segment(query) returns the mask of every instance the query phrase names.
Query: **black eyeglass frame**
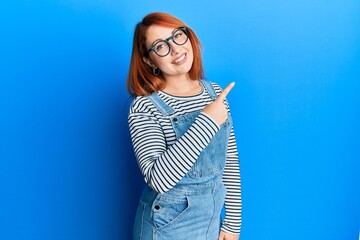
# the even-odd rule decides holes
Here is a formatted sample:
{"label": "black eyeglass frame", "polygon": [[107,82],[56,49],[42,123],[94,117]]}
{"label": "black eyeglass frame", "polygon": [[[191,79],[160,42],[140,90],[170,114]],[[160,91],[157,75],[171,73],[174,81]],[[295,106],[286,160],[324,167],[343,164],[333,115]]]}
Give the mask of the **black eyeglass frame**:
{"label": "black eyeglass frame", "polygon": [[[176,44],[180,46],[185,44],[188,40],[189,38],[188,33],[186,27],[178,27],[171,36],[164,40],[160,40],[154,43],[151,47],[147,52],[148,55],[151,51],[154,51],[155,54],[161,57],[165,57],[166,56],[170,53],[171,47],[169,41],[171,40]],[[155,44],[156,46],[159,42],[163,42],[167,44],[169,48],[168,52],[164,55],[162,55],[158,54],[155,50]],[[174,42],[174,38],[175,34],[180,30],[182,30],[185,34],[187,37],[186,41],[184,43],[180,44],[178,44],[175,40]]]}

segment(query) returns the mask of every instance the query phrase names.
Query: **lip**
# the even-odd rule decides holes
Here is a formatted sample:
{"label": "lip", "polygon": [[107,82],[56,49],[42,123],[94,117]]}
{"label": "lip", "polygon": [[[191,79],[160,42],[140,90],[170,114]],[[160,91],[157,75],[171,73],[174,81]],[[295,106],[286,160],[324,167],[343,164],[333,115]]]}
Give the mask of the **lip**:
{"label": "lip", "polygon": [[[187,54],[185,53],[183,54],[179,57],[175,59],[172,63],[172,64],[179,65],[180,65],[186,62],[187,58]],[[175,62],[179,59],[180,59],[183,58],[181,61]]]}

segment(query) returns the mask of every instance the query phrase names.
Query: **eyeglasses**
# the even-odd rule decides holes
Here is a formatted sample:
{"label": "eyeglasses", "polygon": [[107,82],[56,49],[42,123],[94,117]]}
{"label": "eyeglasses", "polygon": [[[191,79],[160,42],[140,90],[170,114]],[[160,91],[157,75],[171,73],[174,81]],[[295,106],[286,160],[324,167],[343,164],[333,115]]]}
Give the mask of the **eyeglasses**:
{"label": "eyeglasses", "polygon": [[147,51],[147,55],[148,54],[152,51],[154,51],[158,56],[163,57],[167,56],[170,52],[170,45],[169,41],[172,40],[175,44],[180,45],[184,45],[188,40],[188,35],[187,31],[185,27],[181,27],[177,29],[176,29],[172,35],[173,36],[171,36],[164,40],[160,40],[154,43],[151,48]]}

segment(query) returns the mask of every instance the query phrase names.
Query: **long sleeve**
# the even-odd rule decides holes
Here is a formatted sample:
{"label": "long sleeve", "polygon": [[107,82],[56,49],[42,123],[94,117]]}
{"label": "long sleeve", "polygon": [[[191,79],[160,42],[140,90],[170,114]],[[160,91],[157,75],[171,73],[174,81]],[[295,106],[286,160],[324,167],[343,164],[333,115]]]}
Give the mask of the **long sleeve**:
{"label": "long sleeve", "polygon": [[165,192],[174,187],[191,168],[202,151],[208,144],[219,129],[219,126],[209,116],[204,113],[199,114],[194,122],[184,135],[168,148],[167,147],[163,131],[159,123],[157,118],[150,113],[138,112],[129,114],[128,119],[131,137],[136,157],[140,168],[147,184],[157,192]]}
{"label": "long sleeve", "polygon": [[226,232],[236,234],[240,234],[241,222],[242,201],[241,198],[241,186],[240,173],[237,148],[235,136],[234,132],[234,128],[232,128],[231,131],[228,145],[227,154],[227,158],[225,167],[223,175],[223,182],[227,190],[225,201],[225,219],[223,220],[221,229]]}

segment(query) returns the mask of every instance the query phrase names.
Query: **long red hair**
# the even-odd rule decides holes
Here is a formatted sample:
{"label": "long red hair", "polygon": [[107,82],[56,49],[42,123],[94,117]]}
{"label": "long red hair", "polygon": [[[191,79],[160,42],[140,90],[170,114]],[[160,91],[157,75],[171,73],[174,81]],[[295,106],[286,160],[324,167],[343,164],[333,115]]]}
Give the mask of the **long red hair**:
{"label": "long red hair", "polygon": [[142,96],[149,95],[153,92],[161,91],[165,86],[165,80],[160,73],[157,77],[153,73],[153,69],[143,61],[143,57],[148,57],[146,46],[145,44],[146,40],[146,35],[148,28],[152,25],[156,25],[175,28],[182,27],[186,27],[189,38],[192,44],[192,47],[194,59],[192,66],[189,72],[190,79],[196,80],[204,78],[204,73],[202,65],[202,59],[200,50],[201,44],[193,30],[183,22],[177,18],[169,14],[160,12],[154,12],[145,16],[142,21],[137,24],[134,33],[132,54],[131,58],[129,71],[127,79],[127,91],[133,96]]}

